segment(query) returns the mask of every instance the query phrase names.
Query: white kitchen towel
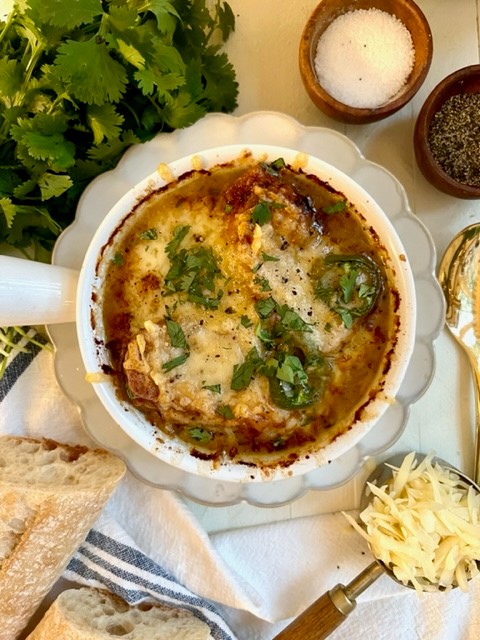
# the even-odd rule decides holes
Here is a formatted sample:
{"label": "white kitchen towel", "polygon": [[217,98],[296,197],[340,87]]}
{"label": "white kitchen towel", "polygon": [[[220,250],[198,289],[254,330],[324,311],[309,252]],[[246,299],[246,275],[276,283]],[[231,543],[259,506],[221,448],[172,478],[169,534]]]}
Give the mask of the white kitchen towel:
{"label": "white kitchen towel", "polygon": [[[324,514],[317,516],[223,532],[211,536],[213,547],[237,578],[238,584],[250,584],[255,590],[256,601],[262,604],[254,618],[243,612],[221,608],[225,618],[236,632],[239,640],[270,640],[294,617],[306,608],[317,598],[338,583],[346,584],[368,565],[372,558],[360,537],[349,526],[342,514]],[[349,640],[360,637],[370,640],[386,640],[393,637],[397,640],[478,640],[480,636],[480,578],[473,579],[466,594],[457,589],[447,593],[417,595],[413,590],[399,585],[385,575],[381,577],[358,598],[357,606],[338,629],[331,634],[331,640]],[[289,615],[289,620],[279,620]]]}
{"label": "white kitchen towel", "polygon": [[[286,624],[319,596],[338,582],[346,584],[371,561],[365,542],[348,524],[342,514],[329,514],[221,532],[209,536],[180,497],[173,492],[149,486],[128,473],[111,499],[75,562],[84,563],[87,569],[86,580],[93,584],[102,583],[105,567],[94,576],[87,573],[97,554],[94,548],[101,541],[114,540],[118,550],[134,548],[150,567],[159,566],[168,584],[173,584],[182,598],[189,591],[193,599],[201,599],[200,616],[210,611],[210,605],[222,615],[216,619],[223,633],[229,626],[238,640],[271,640]],[[457,590],[448,594],[428,595],[422,598],[383,576],[360,597],[357,608],[331,636],[332,640],[349,640],[360,635],[375,640],[390,638],[393,629],[397,640],[477,640],[480,636],[480,580],[474,580],[467,595]],[[83,429],[77,410],[59,388],[53,372],[52,354],[42,350],[3,396],[0,406],[0,433],[26,434],[37,437],[46,436],[65,441],[93,444]],[[79,564],[70,565],[67,577],[82,580]],[[113,589],[111,574],[106,572],[106,585]],[[105,566],[106,549],[98,555]],[[125,588],[124,575],[119,588]],[[222,618],[226,623],[225,628],[220,625]]]}

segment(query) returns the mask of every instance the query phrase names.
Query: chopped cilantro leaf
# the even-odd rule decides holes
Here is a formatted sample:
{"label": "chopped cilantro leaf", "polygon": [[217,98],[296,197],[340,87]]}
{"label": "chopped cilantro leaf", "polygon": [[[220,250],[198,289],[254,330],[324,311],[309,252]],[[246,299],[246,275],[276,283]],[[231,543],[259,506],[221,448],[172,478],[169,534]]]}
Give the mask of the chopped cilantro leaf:
{"label": "chopped cilantro leaf", "polygon": [[164,279],[164,291],[162,295],[185,294],[186,300],[209,309],[217,309],[224,294],[222,289],[216,289],[216,280],[225,278],[219,268],[217,259],[210,247],[200,246],[195,246],[191,248],[180,248],[180,244],[187,234],[190,227],[186,226],[177,228],[174,232],[174,238],[167,244],[166,251],[170,261],[170,267]]}
{"label": "chopped cilantro leaf", "polygon": [[263,277],[258,276],[254,278],[254,283],[258,285],[259,286],[261,291],[265,292],[270,291],[272,290],[270,285],[267,279]]}
{"label": "chopped cilantro leaf", "polygon": [[193,427],[187,430],[190,438],[200,443],[206,444],[212,440],[213,436],[209,431],[202,427]]}
{"label": "chopped cilantro leaf", "polygon": [[256,302],[255,307],[257,313],[261,319],[267,319],[274,311],[279,317],[281,326],[285,330],[305,332],[310,332],[311,330],[310,325],[302,319],[300,315],[287,305],[280,305],[270,296],[269,298]]}
{"label": "chopped cilantro leaf", "polygon": [[277,305],[273,298],[270,297],[264,300],[261,300],[255,303],[255,309],[260,318],[266,318],[275,310]]}
{"label": "chopped cilantro leaf", "polygon": [[162,367],[163,371],[167,372],[185,363],[189,356],[189,352],[185,352],[179,356],[172,359],[164,363],[163,363]]}
{"label": "chopped cilantro leaf", "polygon": [[262,342],[269,345],[269,344],[273,343],[274,339],[273,335],[271,330],[263,326],[260,322],[255,328],[255,336]]}
{"label": "chopped cilantro leaf", "polygon": [[269,163],[264,163],[264,165],[263,165],[265,169],[270,175],[277,176],[279,175],[280,170],[286,166],[285,160],[283,158],[279,158]]}
{"label": "chopped cilantro leaf", "polygon": [[186,225],[177,227],[174,231],[172,240],[166,245],[165,251],[170,258],[175,255],[178,251],[179,247],[181,243],[188,233],[190,226]]}
{"label": "chopped cilantro leaf", "polygon": [[221,385],[219,384],[215,384],[213,385],[203,385],[202,388],[210,391],[213,393],[221,394]]}
{"label": "chopped cilantro leaf", "polygon": [[271,167],[277,170],[278,170],[285,167],[286,165],[284,158],[280,157],[271,163]]}
{"label": "chopped cilantro leaf", "polygon": [[233,390],[242,390],[248,387],[253,376],[256,371],[263,362],[257,350],[254,346],[246,356],[244,362],[241,364],[234,365],[233,374],[230,387]]}
{"label": "chopped cilantro leaf", "polygon": [[322,208],[322,212],[328,215],[330,215],[342,212],[346,209],[347,204],[345,200],[340,200],[335,203],[331,205],[326,206]]}
{"label": "chopped cilantro leaf", "polygon": [[182,328],[179,323],[175,322],[171,318],[167,317],[165,319],[166,324],[167,332],[169,336],[172,347],[177,348],[188,350],[188,344],[184,333]]}
{"label": "chopped cilantro leaf", "polygon": [[271,401],[281,408],[289,410],[302,409],[315,403],[325,389],[325,382],[330,374],[328,363],[316,347],[309,343],[306,334],[312,331],[311,326],[303,320],[299,314],[286,304],[280,305],[271,297],[257,302],[255,307],[260,320],[255,327],[255,337],[260,341],[261,353],[254,346],[247,355],[243,363],[234,366],[231,386],[232,390],[242,390],[248,387],[255,374],[265,377],[268,381]]}
{"label": "chopped cilantro leaf", "polygon": [[230,419],[234,418],[234,414],[230,406],[226,405],[222,405],[218,407],[217,406],[216,412],[217,414],[222,416],[226,418],[226,419]]}
{"label": "chopped cilantro leaf", "polygon": [[272,209],[280,209],[285,207],[285,205],[277,202],[271,201],[261,201],[256,204],[252,211],[252,215],[251,216],[252,222],[261,226],[267,223],[271,220],[272,213]]}
{"label": "chopped cilantro leaf", "polygon": [[291,355],[287,355],[278,367],[276,371],[276,377],[280,380],[293,384],[296,377],[297,377],[304,382],[307,378],[301,362],[297,356]]}
{"label": "chopped cilantro leaf", "polygon": [[358,275],[358,271],[354,269],[350,269],[346,268],[344,273],[341,277],[339,282],[343,293],[343,299],[344,303],[348,304],[351,300],[355,290],[355,286]]}
{"label": "chopped cilantro leaf", "polygon": [[261,201],[260,203],[256,204],[253,209],[251,218],[254,223],[261,226],[267,223],[271,220],[271,212],[269,202],[265,201]]}
{"label": "chopped cilantro leaf", "polygon": [[377,295],[376,294],[375,288],[364,283],[361,283],[358,290],[358,296],[361,298],[368,298],[371,296]]}
{"label": "chopped cilantro leaf", "polygon": [[151,228],[144,231],[139,234],[140,239],[147,240],[154,240],[158,238],[158,233],[156,228]]}
{"label": "chopped cilantro leaf", "polygon": [[312,404],[317,398],[320,392],[320,386],[312,383],[318,376],[318,371],[323,368],[317,366],[308,374],[298,356],[281,352],[279,356],[277,369],[269,372],[269,387],[272,400],[279,407],[290,410],[304,408]]}
{"label": "chopped cilantro leaf", "polygon": [[268,262],[271,261],[276,262],[280,260],[280,258],[278,257],[273,256],[269,255],[264,252],[262,252],[262,258],[264,262]]}
{"label": "chopped cilantro leaf", "polygon": [[309,324],[303,320],[299,314],[292,309],[286,305],[283,305],[277,309],[281,319],[282,327],[288,330],[292,331],[307,332],[311,332],[311,328]]}
{"label": "chopped cilantro leaf", "polygon": [[112,256],[111,261],[111,263],[116,266],[122,266],[124,263],[124,258],[122,254],[123,253],[117,252]]}
{"label": "chopped cilantro leaf", "polygon": [[[252,269],[252,273],[257,273],[261,268],[265,262],[277,262],[281,259],[280,258],[272,256],[269,255],[264,252],[262,252],[262,261],[256,264]],[[265,289],[268,290],[270,289]]]}
{"label": "chopped cilantro leaf", "polygon": [[335,309],[335,310],[340,316],[346,329],[351,329],[353,325],[353,320],[352,313],[347,309],[340,307],[336,308]]}
{"label": "chopped cilantro leaf", "polygon": [[251,319],[246,315],[242,315],[240,319],[240,322],[243,327],[248,328],[254,325]]}

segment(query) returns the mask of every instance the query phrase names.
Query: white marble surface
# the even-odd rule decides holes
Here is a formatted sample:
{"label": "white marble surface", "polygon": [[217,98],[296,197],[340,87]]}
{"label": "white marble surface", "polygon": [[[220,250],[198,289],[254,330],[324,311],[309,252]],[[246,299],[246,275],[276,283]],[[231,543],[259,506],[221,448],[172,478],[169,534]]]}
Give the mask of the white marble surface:
{"label": "white marble surface", "polygon": [[[456,69],[479,62],[478,18],[480,13],[480,0],[417,0],[432,29],[434,48],[432,64],[424,84],[415,98],[398,113],[380,122],[366,125],[344,125],[319,112],[305,93],[298,70],[298,45],[304,23],[316,4],[316,0],[298,0],[294,3],[284,0],[229,0],[236,17],[236,30],[228,45],[228,54],[236,69],[240,87],[238,115],[265,109],[289,114],[305,125],[329,127],[343,133],[356,143],[366,158],[387,168],[404,186],[412,209],[428,228],[433,238],[439,261],[448,243],[460,229],[480,219],[480,203],[451,197],[440,192],[427,183],[416,166],[412,140],[415,119],[427,95],[441,79]],[[407,427],[391,451],[417,450],[424,452],[432,450],[470,474],[473,470],[474,412],[472,377],[467,358],[445,328],[436,342],[436,369],[432,382],[424,395],[412,407]],[[192,509],[208,531],[212,532],[242,526],[302,516],[355,506],[365,475],[360,474],[356,479],[333,491],[313,491],[289,505],[264,509],[243,504],[220,508],[191,504]]]}

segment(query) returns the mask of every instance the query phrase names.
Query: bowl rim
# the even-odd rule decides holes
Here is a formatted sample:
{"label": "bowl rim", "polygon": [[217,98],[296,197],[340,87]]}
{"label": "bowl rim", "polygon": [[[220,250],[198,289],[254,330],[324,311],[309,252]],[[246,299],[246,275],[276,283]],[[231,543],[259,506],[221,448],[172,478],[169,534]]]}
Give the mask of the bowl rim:
{"label": "bowl rim", "polygon": [[[420,7],[412,0],[404,0],[405,4],[417,18],[425,33],[426,50],[427,54],[423,65],[418,68],[418,72],[412,83],[409,78],[406,86],[396,97],[385,104],[375,108],[352,107],[339,101],[329,94],[319,82],[314,68],[312,56],[313,45],[318,42],[314,38],[317,23],[327,4],[327,0],[322,0],[315,7],[307,20],[300,39],[299,50],[299,67],[301,79],[308,94],[317,107],[333,118],[351,124],[365,124],[377,121],[389,116],[401,109],[412,99],[424,82],[430,68],[433,56],[433,38],[429,22]],[[355,9],[355,3],[350,3],[333,14],[325,29],[339,16]],[[383,7],[379,0],[373,4],[371,8],[377,8],[393,15],[398,15]]]}
{"label": "bowl rim", "polygon": [[[194,457],[176,440],[159,447],[155,437],[155,428],[147,424],[144,416],[129,403],[118,399],[112,383],[101,377],[93,382],[96,393],[106,410],[127,435],[162,461],[196,475],[205,476],[221,481],[242,483],[277,480],[282,480],[305,473],[330,462],[349,450],[365,436],[393,402],[403,380],[414,348],[416,317],[416,301],[414,280],[405,249],[393,225],[382,209],[364,189],[340,170],[310,154],[288,148],[265,144],[231,144],[199,151],[167,164],[174,179],[192,170],[192,164],[197,167],[200,158],[204,168],[236,158],[248,149],[255,158],[272,160],[283,156],[290,165],[301,154],[308,162],[304,170],[318,175],[350,199],[361,214],[365,215],[378,235],[391,263],[396,288],[399,292],[399,311],[400,325],[395,336],[397,345],[393,365],[381,380],[385,383],[382,392],[369,405],[374,415],[367,420],[357,420],[348,430],[326,446],[303,454],[289,466],[276,465],[272,468],[253,467],[246,463],[227,461],[220,465]],[[97,262],[112,234],[146,193],[150,193],[166,183],[161,174],[157,171],[148,176],[122,196],[106,215],[89,245],[81,269],[76,301],[78,342],[86,372],[99,372],[108,359],[102,335],[95,332],[101,325],[101,307],[91,302],[100,295],[101,283],[97,276]],[[92,331],[92,319],[96,328]]]}
{"label": "bowl rim", "polygon": [[480,63],[460,67],[450,73],[439,81],[425,99],[416,119],[414,130],[414,150],[417,163],[425,178],[439,190],[453,196],[468,199],[475,199],[480,198],[480,188],[457,181],[446,172],[435,158],[428,142],[429,129],[432,118],[449,97],[463,93],[462,91],[454,91],[455,87],[473,76],[478,75],[480,85]]}

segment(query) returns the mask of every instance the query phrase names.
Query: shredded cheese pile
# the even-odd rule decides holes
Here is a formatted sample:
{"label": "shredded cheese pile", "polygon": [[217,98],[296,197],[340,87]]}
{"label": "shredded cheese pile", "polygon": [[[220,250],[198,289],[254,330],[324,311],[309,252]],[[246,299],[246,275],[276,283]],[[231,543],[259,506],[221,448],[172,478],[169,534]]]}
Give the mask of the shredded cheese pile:
{"label": "shredded cheese pile", "polygon": [[348,514],[344,514],[355,529],[366,539],[375,557],[386,565],[400,582],[413,586],[418,592],[449,589],[457,585],[466,592],[468,580],[479,573],[480,553],[480,493],[450,470],[433,461],[433,454],[429,454],[418,465],[413,452],[407,455],[399,468],[393,467],[392,478],[381,488],[369,482],[368,487],[373,496],[367,508],[362,511],[359,516],[364,528]]}

